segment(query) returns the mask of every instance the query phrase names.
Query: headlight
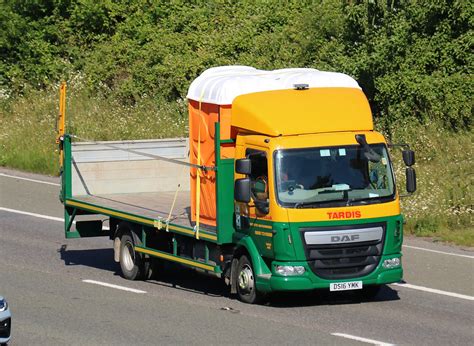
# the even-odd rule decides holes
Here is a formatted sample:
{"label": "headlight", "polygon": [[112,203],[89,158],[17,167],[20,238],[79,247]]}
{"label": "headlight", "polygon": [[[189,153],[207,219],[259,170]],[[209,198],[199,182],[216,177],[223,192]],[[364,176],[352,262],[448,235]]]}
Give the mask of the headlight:
{"label": "headlight", "polygon": [[8,308],[8,304],[6,300],[5,299],[1,299],[0,302],[0,312],[6,311]]}
{"label": "headlight", "polygon": [[288,276],[303,275],[305,272],[305,267],[301,266],[285,266],[277,265],[276,268],[276,272],[281,275],[284,276]]}
{"label": "headlight", "polygon": [[386,269],[390,269],[395,268],[400,266],[401,264],[400,258],[394,258],[385,260],[384,259],[383,266]]}

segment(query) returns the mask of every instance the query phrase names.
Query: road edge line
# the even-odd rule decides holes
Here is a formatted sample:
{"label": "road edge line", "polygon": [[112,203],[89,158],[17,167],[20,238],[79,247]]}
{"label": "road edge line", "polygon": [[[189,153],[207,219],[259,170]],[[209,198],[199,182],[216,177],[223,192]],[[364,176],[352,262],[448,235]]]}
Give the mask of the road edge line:
{"label": "road edge line", "polygon": [[39,183],[56,186],[60,186],[60,184],[56,183],[49,182],[35,179],[27,178],[18,176],[10,175],[4,173],[0,173],[0,176],[22,180]]}
{"label": "road edge line", "polygon": [[386,346],[393,346],[394,344],[382,342],[377,340],[370,339],[352,335],[343,333],[331,333],[331,335],[345,338],[354,340],[371,344],[375,345]]}
{"label": "road edge line", "polygon": [[64,222],[64,220],[65,219],[61,218],[50,216],[34,213],[24,211],[13,209],[2,207],[0,207],[0,211],[4,211],[14,213],[41,218],[55,221]]}
{"label": "road edge line", "polygon": [[[19,210],[6,208],[4,207],[0,207],[0,211],[4,211],[14,213],[40,218],[54,221],[63,222],[64,222],[64,219],[62,218],[55,217],[46,215],[33,213]],[[107,226],[103,226],[102,229],[105,230],[109,230],[111,229]],[[73,224],[76,224],[76,221],[73,221]]]}
{"label": "road edge line", "polygon": [[463,257],[467,258],[474,259],[474,256],[465,255],[441,251],[435,250],[419,247],[417,247],[409,245],[403,245],[403,247],[419,250],[436,253],[454,256]]}
{"label": "road edge line", "polygon": [[413,289],[427,292],[437,294],[444,295],[457,298],[473,301],[474,301],[474,296],[471,296],[442,290],[419,286],[406,283],[393,283],[392,285],[409,288],[409,289]]}

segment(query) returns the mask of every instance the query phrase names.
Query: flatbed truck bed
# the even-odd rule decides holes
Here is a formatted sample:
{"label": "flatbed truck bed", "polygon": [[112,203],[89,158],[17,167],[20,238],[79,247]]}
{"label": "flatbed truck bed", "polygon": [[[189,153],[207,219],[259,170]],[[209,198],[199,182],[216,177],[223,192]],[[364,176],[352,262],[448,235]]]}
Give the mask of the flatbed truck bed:
{"label": "flatbed truck bed", "polygon": [[118,212],[158,220],[167,220],[174,224],[192,228],[190,213],[190,201],[189,191],[182,191],[177,193],[173,209],[170,216],[170,209],[173,203],[175,196],[175,192],[142,192],[136,193],[114,194],[86,195],[76,196],[74,200],[85,203],[92,206],[97,207],[110,209]]}
{"label": "flatbed truck bed", "polygon": [[189,168],[186,164],[189,160],[189,145],[187,139],[181,138],[131,141],[87,142],[74,142],[68,137],[65,141],[66,169],[63,173],[64,186],[68,187],[63,197],[66,208],[66,238],[73,238],[106,235],[108,231],[100,228],[99,223],[82,224],[81,227],[73,227],[73,221],[89,220],[88,215],[104,215],[117,222],[128,222],[132,224],[138,224],[158,230],[163,230],[190,237],[218,243],[217,227],[200,223],[197,228],[191,217],[191,194],[189,182]]}

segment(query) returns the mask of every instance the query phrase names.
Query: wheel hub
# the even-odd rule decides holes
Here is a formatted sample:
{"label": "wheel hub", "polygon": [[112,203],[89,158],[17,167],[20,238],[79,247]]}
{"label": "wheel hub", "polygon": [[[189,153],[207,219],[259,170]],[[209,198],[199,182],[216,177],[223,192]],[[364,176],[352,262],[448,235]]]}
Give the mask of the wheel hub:
{"label": "wheel hub", "polygon": [[242,268],[242,269],[239,274],[238,279],[238,284],[241,290],[248,292],[252,291],[254,287],[254,281],[252,269],[247,265]]}

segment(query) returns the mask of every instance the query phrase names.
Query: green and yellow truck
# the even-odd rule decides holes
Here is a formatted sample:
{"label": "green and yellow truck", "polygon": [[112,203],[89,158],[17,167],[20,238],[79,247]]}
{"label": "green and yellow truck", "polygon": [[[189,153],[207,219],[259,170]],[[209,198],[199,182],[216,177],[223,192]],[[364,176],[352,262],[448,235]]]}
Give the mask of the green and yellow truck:
{"label": "green and yellow truck", "polygon": [[[367,294],[375,294],[380,285],[401,281],[403,273],[402,264],[403,217],[400,210],[400,193],[397,189],[388,149],[397,145],[388,144],[384,136],[374,130],[371,110],[366,97],[356,81],[345,74],[306,69],[288,69],[264,71],[244,66],[226,66],[208,69],[192,82],[188,92],[189,138],[100,142],[83,139],[65,130],[65,86],[62,87],[58,141],[60,146],[62,181],[61,199],[65,208],[65,238],[106,236],[113,240],[114,258],[120,264],[123,277],[131,280],[149,278],[157,261],[170,261],[220,277],[230,286],[230,290],[246,303],[255,303],[273,291],[297,291],[321,289],[333,291],[358,290]],[[406,166],[406,190],[411,194],[416,188],[413,151],[402,143],[404,162]]]}

